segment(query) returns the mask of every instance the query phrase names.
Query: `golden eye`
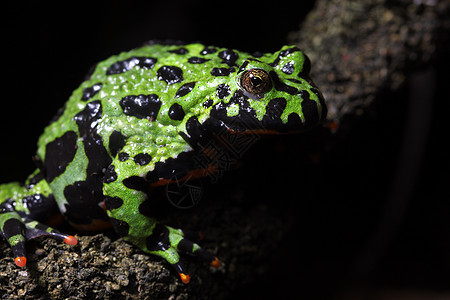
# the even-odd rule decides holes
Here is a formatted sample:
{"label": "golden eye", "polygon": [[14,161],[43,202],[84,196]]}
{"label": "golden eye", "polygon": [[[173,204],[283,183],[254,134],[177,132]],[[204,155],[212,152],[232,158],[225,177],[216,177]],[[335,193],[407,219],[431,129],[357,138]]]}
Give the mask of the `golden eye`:
{"label": "golden eye", "polygon": [[241,87],[246,91],[251,94],[255,95],[259,95],[264,94],[270,91],[272,87],[272,82],[268,73],[261,69],[251,69],[244,72],[241,77]]}

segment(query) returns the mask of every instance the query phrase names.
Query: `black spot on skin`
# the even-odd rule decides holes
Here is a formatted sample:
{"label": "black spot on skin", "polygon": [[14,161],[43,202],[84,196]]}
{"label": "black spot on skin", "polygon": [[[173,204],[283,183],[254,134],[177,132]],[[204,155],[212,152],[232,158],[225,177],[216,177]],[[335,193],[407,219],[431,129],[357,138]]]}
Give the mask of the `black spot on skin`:
{"label": "black spot on skin", "polygon": [[153,251],[164,250],[168,248],[170,244],[169,241],[169,233],[168,229],[164,226],[158,223],[159,224],[156,224],[152,231],[151,235],[146,238],[146,245],[149,251]]}
{"label": "black spot on skin", "polygon": [[263,118],[262,121],[263,127],[266,128],[274,129],[280,131],[282,131],[284,126],[283,125],[282,120],[280,118],[283,112],[286,107],[287,101],[283,98],[275,98],[270,100],[266,107],[266,113]]}
{"label": "black spot on skin", "polygon": [[78,224],[90,224],[93,219],[109,220],[103,209],[98,205],[104,198],[102,190],[103,184],[100,176],[93,174],[88,176],[85,181],[78,181],[64,188],[64,195],[69,204],[65,204],[66,210],[65,215],[69,221]]}
{"label": "black spot on skin", "polygon": [[142,166],[146,165],[150,163],[152,159],[151,155],[144,153],[139,153],[141,154],[137,154],[134,158],[135,163],[141,166]]}
{"label": "black spot on skin", "polygon": [[138,176],[132,176],[128,178],[127,178],[124,180],[123,181],[124,186],[125,186],[128,188],[140,191],[142,191],[146,192],[148,189],[148,185],[147,181],[143,178]]}
{"label": "black spot on skin", "polygon": [[102,108],[100,100],[96,100],[87,104],[83,110],[76,114],[74,118],[79,128],[80,136],[84,137],[89,135],[93,130],[92,124],[96,121],[100,119],[102,115]]}
{"label": "black spot on skin", "polygon": [[211,107],[213,104],[214,103],[212,99],[210,99],[206,100],[203,104],[203,106],[205,109]]}
{"label": "black spot on skin", "polygon": [[172,179],[176,178],[179,179],[185,176],[187,172],[196,168],[195,163],[193,158],[197,153],[193,151],[188,152],[183,152],[178,155],[176,159],[170,158],[163,162],[157,162],[153,171],[148,172],[146,178],[148,182],[153,183],[159,181],[161,178],[166,179]]}
{"label": "black spot on skin", "polygon": [[285,92],[291,95],[295,95],[299,93],[299,90],[296,88],[288,85],[280,81],[279,77],[278,76],[275,71],[270,71],[269,74],[272,79],[274,86],[277,91],[280,91]]}
{"label": "black spot on skin", "polygon": [[109,137],[109,144],[108,146],[111,156],[115,157],[118,152],[125,146],[125,137],[118,131],[113,131]]}
{"label": "black spot on skin", "polygon": [[210,59],[203,58],[199,57],[190,57],[188,60],[189,63],[194,64],[201,64],[206,62],[210,60]]}
{"label": "black spot on skin", "polygon": [[217,87],[217,94],[218,98],[223,99],[227,97],[231,93],[230,88],[227,84],[219,84]]}
{"label": "black spot on skin", "polygon": [[106,74],[107,75],[111,75],[123,73],[128,71],[132,69],[137,66],[138,66],[145,69],[149,69],[153,68],[157,61],[157,59],[156,58],[148,57],[131,57],[131,58],[121,61],[119,61],[113,64],[107,69]]}
{"label": "black spot on skin", "polygon": [[81,100],[83,101],[87,101],[91,99],[100,91],[102,87],[102,83],[97,83],[90,87],[86,88],[83,90],[83,94]]}
{"label": "black spot on skin", "polygon": [[145,216],[153,218],[155,217],[155,206],[153,201],[152,200],[154,199],[147,199],[141,203],[138,208],[139,213]]}
{"label": "black spot on skin", "polygon": [[104,204],[106,209],[111,211],[111,210],[119,208],[123,205],[123,201],[120,197],[114,196],[116,197],[105,196]]}
{"label": "black spot on skin", "polygon": [[183,80],[183,71],[179,68],[175,66],[163,66],[157,70],[157,76],[158,80],[164,81],[169,85],[184,81]]}
{"label": "black spot on skin", "polygon": [[122,161],[123,162],[129,159],[130,157],[128,153],[124,152],[120,152],[118,155],[119,162],[120,161]]}
{"label": "black spot on skin", "polygon": [[304,127],[304,126],[300,117],[298,114],[293,112],[294,113],[289,114],[288,119],[288,121],[286,125],[287,128],[300,128]]}
{"label": "black spot on skin", "polygon": [[292,48],[287,49],[280,51],[280,52],[277,58],[271,63],[269,63],[270,66],[275,67],[277,66],[280,61],[282,57],[285,57],[295,52],[300,51],[300,49],[296,47],[292,47]]}
{"label": "black spot on skin", "polygon": [[193,244],[194,243],[190,242],[184,238],[179,242],[178,247],[180,249],[182,249],[188,253],[192,253],[193,249]]}
{"label": "black spot on skin", "polygon": [[29,219],[34,220],[41,222],[45,222],[49,217],[59,212],[57,205],[53,196],[53,194],[51,194],[47,197],[41,194],[33,194],[23,198],[23,202],[29,210],[30,213],[27,216]]}
{"label": "black spot on skin", "polygon": [[202,140],[203,136],[207,133],[205,129],[198,120],[199,119],[195,116],[191,116],[186,123],[186,131],[190,138],[189,140],[190,140],[191,145],[195,145],[199,144],[199,141]]}
{"label": "black spot on skin", "polygon": [[183,55],[189,53],[189,52],[186,48],[182,47],[174,50],[169,50],[168,52],[175,54]]}
{"label": "black spot on skin", "polygon": [[119,235],[119,236],[124,237],[129,235],[129,229],[130,227],[128,223],[124,221],[120,220],[110,217],[109,220],[110,222],[113,226],[115,230]]}
{"label": "black spot on skin", "polygon": [[186,122],[186,128],[187,134],[183,132],[179,132],[183,139],[193,148],[199,151],[203,147],[205,147],[212,138],[211,134],[206,129],[198,120],[196,116],[191,116]]}
{"label": "black spot on skin", "polygon": [[212,54],[218,51],[216,50],[218,49],[211,47],[205,47],[205,49],[204,49],[199,53],[202,55]]}
{"label": "black spot on skin", "polygon": [[266,112],[265,116],[271,119],[273,119],[280,118],[286,107],[287,102],[286,99],[282,98],[275,98],[270,100],[266,107]]}
{"label": "black spot on skin", "polygon": [[302,82],[300,80],[289,78],[290,79],[286,79],[289,81],[297,84],[301,84]]}
{"label": "black spot on skin", "polygon": [[213,68],[211,71],[211,75],[214,76],[227,76],[231,74],[231,73],[235,71],[235,69],[233,68]]}
{"label": "black spot on skin", "polygon": [[185,113],[182,106],[180,104],[176,103],[175,103],[169,108],[169,112],[168,114],[170,119],[174,120],[179,121],[183,120]]}
{"label": "black spot on skin", "polygon": [[239,58],[239,54],[236,52],[235,52],[232,50],[226,49],[228,50],[226,50],[219,52],[218,56],[222,59],[222,62],[227,64],[231,67],[236,65],[235,63],[238,58]]}
{"label": "black spot on skin", "polygon": [[282,72],[289,75],[293,73],[294,71],[294,64],[292,61],[287,63],[282,67]]}
{"label": "black spot on skin", "polygon": [[84,109],[73,117],[78,127],[79,137],[82,139],[85,153],[87,157],[88,163],[86,170],[86,180],[82,181],[78,181],[64,188],[64,195],[69,204],[65,204],[66,210],[66,215],[70,221],[76,224],[90,224],[93,219],[98,219],[107,220],[106,214],[97,204],[103,200],[103,171],[110,165],[112,161],[111,157],[105,147],[104,142],[97,131],[97,121],[102,117],[102,107],[100,101],[93,101],[88,103]]}
{"label": "black spot on skin", "polygon": [[194,89],[196,82],[191,82],[183,85],[178,89],[175,95],[176,98],[182,97],[186,95],[192,91]]}
{"label": "black spot on skin", "polygon": [[28,182],[27,189],[29,189],[36,185],[38,183],[45,178],[44,177],[42,173],[43,172],[38,172],[38,173],[29,179]]}
{"label": "black spot on skin", "polygon": [[156,94],[144,95],[132,95],[126,96],[119,101],[119,103],[123,110],[124,114],[135,117],[141,119],[147,118],[152,121],[156,120],[159,110],[161,106],[161,102]]}
{"label": "black spot on skin", "polygon": [[299,48],[294,46],[294,47],[287,49],[281,51],[279,55],[281,57],[285,57],[295,52],[301,51],[300,50]]}
{"label": "black spot on skin", "polygon": [[[15,257],[22,257],[26,256],[25,245],[25,243],[24,242],[20,242],[15,245],[11,247],[11,249]],[[5,232],[5,236],[7,239],[11,236],[7,236]]]}
{"label": "black spot on skin", "polygon": [[109,165],[105,172],[103,180],[104,183],[108,183],[108,184],[113,182],[117,180],[118,176],[116,172],[115,173],[115,169],[114,165]]}
{"label": "black spot on skin", "polygon": [[322,108],[321,114],[321,118],[322,120],[326,118],[327,112],[327,108],[324,97],[318,89],[313,87],[311,90],[314,94],[316,94],[319,100],[319,102]]}
{"label": "black spot on skin", "polygon": [[311,127],[318,123],[319,121],[319,115],[318,111],[317,104],[315,101],[311,100],[308,92],[303,90],[302,89],[301,94],[301,95],[303,99],[301,103],[302,110],[305,120],[305,126],[307,127]]}
{"label": "black spot on skin", "polygon": [[[233,94],[228,103],[220,102],[213,106],[210,113],[211,118],[205,122],[205,126],[212,127],[210,130],[220,130],[216,127],[225,125],[238,132],[243,131],[250,129],[256,129],[253,127],[258,126],[259,121],[256,118],[256,114],[255,110],[251,107],[248,101],[248,98],[240,89]],[[230,117],[227,114],[227,108],[232,105],[239,105],[239,111],[238,115]]]}
{"label": "black spot on skin", "polygon": [[6,212],[11,212],[15,211],[14,205],[15,207],[15,201],[13,199],[9,198],[8,197],[5,201],[0,204],[0,214],[2,214]]}
{"label": "black spot on skin", "polygon": [[305,58],[304,59],[302,70],[299,72],[298,77],[305,78],[305,79],[309,78],[310,68],[311,70],[311,63],[309,58],[307,57],[309,56],[304,55]]}
{"label": "black spot on skin", "polygon": [[64,172],[67,166],[74,158],[76,153],[77,147],[76,143],[78,135],[73,131],[68,131],[58,138],[51,142],[46,145],[46,152],[44,160],[45,164],[46,179],[49,183]]}
{"label": "black spot on skin", "polygon": [[83,140],[84,149],[88,160],[88,166],[85,174],[88,176],[95,174],[102,174],[102,170],[111,164],[112,159],[103,144],[103,140],[97,132],[97,128],[96,121],[100,119],[102,115],[102,108],[101,103],[98,99],[97,101],[88,102],[84,110],[75,115],[74,119],[78,126],[79,130],[79,135]]}
{"label": "black spot on skin", "polygon": [[6,239],[8,239],[12,236],[13,236],[17,234],[21,234],[24,232],[25,226],[20,220],[13,218],[15,219],[10,219],[6,220],[1,229],[2,229],[3,235]]}
{"label": "black spot on skin", "polygon": [[245,70],[245,69],[249,63],[249,62],[247,59],[241,66],[239,69],[238,73],[239,71],[239,73]]}

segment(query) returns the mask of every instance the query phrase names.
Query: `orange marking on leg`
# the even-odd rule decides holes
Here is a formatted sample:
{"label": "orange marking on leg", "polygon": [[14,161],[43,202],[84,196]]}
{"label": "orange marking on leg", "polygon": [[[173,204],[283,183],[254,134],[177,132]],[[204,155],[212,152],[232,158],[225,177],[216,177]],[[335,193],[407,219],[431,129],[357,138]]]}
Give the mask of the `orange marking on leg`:
{"label": "orange marking on leg", "polygon": [[13,260],[15,260],[15,264],[20,267],[24,267],[26,264],[27,259],[25,258],[27,257],[23,256],[21,257],[17,257]]}

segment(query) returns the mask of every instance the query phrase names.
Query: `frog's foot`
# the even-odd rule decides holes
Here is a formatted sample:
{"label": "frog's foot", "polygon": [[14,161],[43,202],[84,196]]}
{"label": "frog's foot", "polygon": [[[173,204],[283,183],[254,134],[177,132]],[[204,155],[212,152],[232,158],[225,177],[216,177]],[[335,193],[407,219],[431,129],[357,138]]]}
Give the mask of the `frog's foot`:
{"label": "frog's foot", "polygon": [[78,241],[74,236],[67,235],[36,221],[25,221],[15,212],[7,212],[3,213],[0,213],[0,235],[4,237],[10,245],[12,249],[16,265],[23,268],[26,264],[26,259],[25,242],[34,238],[41,236],[48,236],[60,241],[62,241],[70,245],[76,245]]}
{"label": "frog's foot", "polygon": [[202,248],[196,243],[190,240],[198,241],[204,237],[201,233],[176,229],[158,224],[153,230],[153,234],[146,239],[147,248],[149,249],[150,253],[160,256],[170,263],[178,273],[183,283],[189,283],[190,277],[186,271],[184,265],[179,256],[178,252],[184,252],[192,255],[203,261],[208,262],[213,268],[219,268],[221,264],[219,259],[207,251]]}

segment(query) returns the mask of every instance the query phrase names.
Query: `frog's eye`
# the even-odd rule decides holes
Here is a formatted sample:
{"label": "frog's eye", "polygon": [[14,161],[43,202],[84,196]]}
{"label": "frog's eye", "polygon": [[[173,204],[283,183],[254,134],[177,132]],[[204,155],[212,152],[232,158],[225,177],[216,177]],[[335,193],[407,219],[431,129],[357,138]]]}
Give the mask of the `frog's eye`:
{"label": "frog's eye", "polygon": [[272,87],[272,82],[268,73],[261,69],[251,69],[244,72],[241,77],[240,82],[242,88],[247,92],[253,95],[262,95],[270,91]]}

